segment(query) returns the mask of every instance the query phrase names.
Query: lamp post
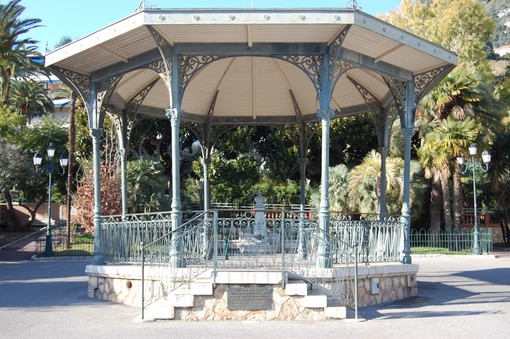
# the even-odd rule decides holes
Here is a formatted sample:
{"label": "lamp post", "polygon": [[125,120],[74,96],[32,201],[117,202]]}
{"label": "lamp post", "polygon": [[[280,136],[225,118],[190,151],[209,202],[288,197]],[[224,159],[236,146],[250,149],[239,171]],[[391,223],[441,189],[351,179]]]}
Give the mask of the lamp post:
{"label": "lamp post", "polygon": [[457,157],[457,161],[461,168],[464,164],[464,169],[461,169],[462,174],[465,174],[468,170],[472,172],[473,180],[473,191],[474,213],[473,243],[473,252],[476,254],[481,254],[481,251],[479,241],[479,230],[477,210],[477,204],[476,181],[476,172],[478,169],[486,173],[488,169],[488,164],[491,160],[491,156],[488,151],[484,150],[482,153],[482,159],[483,163],[478,162],[476,159],[477,152],[477,148],[474,144],[469,147],[469,152],[471,156],[471,162],[466,162],[466,159],[462,157]]}
{"label": "lamp post", "polygon": [[[59,160],[62,170],[61,172],[53,159],[55,152],[55,147],[53,143],[50,143],[47,149],[47,160],[44,166],[42,166],[41,171],[48,173],[48,224],[46,230],[46,239],[44,255],[47,256],[51,256],[53,252],[52,244],[51,223],[51,197],[52,177],[52,173],[55,172],[62,174],[64,173],[67,166],[68,160],[67,154],[65,153],[62,154]],[[39,172],[39,169],[42,163],[43,157],[41,153],[36,153],[33,158],[33,162],[37,172]]]}

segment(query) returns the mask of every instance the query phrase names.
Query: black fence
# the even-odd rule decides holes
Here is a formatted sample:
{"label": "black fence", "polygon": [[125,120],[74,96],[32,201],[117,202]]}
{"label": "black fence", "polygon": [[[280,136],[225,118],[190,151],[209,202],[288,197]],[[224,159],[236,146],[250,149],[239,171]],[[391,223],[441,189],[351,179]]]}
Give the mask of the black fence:
{"label": "black fence", "polygon": [[[58,222],[51,227],[52,249],[51,256],[92,256],[94,247],[94,236],[90,234],[85,233],[83,229],[74,225],[71,226],[70,232],[68,232],[67,224]],[[43,228],[35,234],[36,238],[36,251],[38,256],[42,256],[46,255],[45,251],[46,247],[46,228]]]}

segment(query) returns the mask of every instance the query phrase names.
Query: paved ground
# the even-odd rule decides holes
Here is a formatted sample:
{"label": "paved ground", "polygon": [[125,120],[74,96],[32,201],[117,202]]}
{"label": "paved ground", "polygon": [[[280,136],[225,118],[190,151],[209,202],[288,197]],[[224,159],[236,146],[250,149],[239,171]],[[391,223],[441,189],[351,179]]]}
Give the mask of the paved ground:
{"label": "paved ground", "polygon": [[162,321],[150,323],[137,323],[132,321],[141,313],[137,308],[88,299],[86,295],[86,277],[83,273],[88,260],[30,260],[30,247],[18,245],[0,250],[0,338],[39,338],[43,337],[78,338],[168,338],[294,338],[402,338],[508,338],[510,329],[510,255],[504,255],[499,258],[477,257],[413,257],[414,262],[421,266],[418,277],[419,297],[378,307],[362,308],[359,313],[367,320],[362,322],[344,321],[300,322],[200,322]]}

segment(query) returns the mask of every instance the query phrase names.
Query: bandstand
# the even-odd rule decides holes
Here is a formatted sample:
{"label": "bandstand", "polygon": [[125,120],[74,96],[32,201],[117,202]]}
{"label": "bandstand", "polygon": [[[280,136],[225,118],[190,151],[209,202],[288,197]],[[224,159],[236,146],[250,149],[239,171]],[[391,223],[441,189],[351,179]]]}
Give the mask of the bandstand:
{"label": "bandstand", "polygon": [[[416,107],[419,100],[455,67],[456,57],[451,52],[355,9],[315,9],[187,10],[146,8],[46,55],[46,66],[84,99],[88,113],[94,155],[95,201],[94,217],[95,233],[94,263],[87,267],[90,297],[142,306],[143,317],[181,319],[309,319],[345,318],[345,306],[359,307],[408,297],[417,294],[416,279],[417,266],[412,264],[409,243],[411,219],[410,194],[410,159]],[[242,125],[280,125],[295,124],[299,127],[302,202],[300,211],[268,211],[259,200],[251,211],[218,211],[210,207],[208,172],[214,141],[234,127]],[[331,214],[328,201],[330,121],[334,119],[371,112],[378,135],[383,168],[388,151],[389,131],[393,111],[397,112],[405,141],[404,201],[400,218],[387,218],[385,196],[381,198],[380,215],[374,219],[349,217]],[[145,116],[169,119],[171,123],[172,157],[172,211],[140,215],[128,215],[126,181],[126,148],[133,122]],[[106,217],[101,211],[100,176],[100,140],[106,113],[114,118],[119,132],[123,194],[123,215]],[[180,200],[179,129],[185,123],[196,135],[202,148],[205,211],[183,211]],[[305,212],[304,187],[307,143],[313,122],[319,122],[322,140],[321,202],[318,213]]]}

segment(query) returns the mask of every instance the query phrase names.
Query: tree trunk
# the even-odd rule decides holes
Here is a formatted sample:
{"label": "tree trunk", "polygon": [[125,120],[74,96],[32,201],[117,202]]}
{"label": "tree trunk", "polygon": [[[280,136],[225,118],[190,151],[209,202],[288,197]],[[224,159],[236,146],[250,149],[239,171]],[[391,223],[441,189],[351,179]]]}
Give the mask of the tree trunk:
{"label": "tree trunk", "polygon": [[430,231],[439,231],[441,228],[441,211],[442,205],[441,188],[439,180],[434,175],[432,178],[431,188],[430,207]]}
{"label": "tree trunk", "polygon": [[25,208],[30,215],[31,216],[27,222],[23,225],[22,226],[24,230],[29,230],[32,224],[36,217],[36,213],[39,208],[45,201],[46,200],[42,200],[38,202],[32,210],[29,206],[27,206],[21,203],[18,205],[24,208]]}
{"label": "tree trunk", "polygon": [[454,221],[454,229],[459,230],[462,224],[463,210],[464,203],[462,187],[461,182],[461,178],[459,166],[458,164],[455,164],[453,175],[453,193]]}
{"label": "tree trunk", "polygon": [[442,174],[441,180],[440,178],[443,203],[443,213],[444,217],[445,229],[446,231],[451,232],[452,230],[452,217],[451,198],[449,180],[449,178],[443,175]]}
{"label": "tree trunk", "polygon": [[10,97],[11,81],[12,72],[11,67],[7,67],[6,81],[4,97],[4,104],[8,104],[9,102]]}
{"label": "tree trunk", "polygon": [[10,218],[10,224],[8,221],[8,229],[11,231],[21,231],[20,228],[19,224],[15,211],[13,207],[12,198],[9,189],[5,189],[3,192],[4,198],[6,202],[7,206],[7,216],[9,220]]}

